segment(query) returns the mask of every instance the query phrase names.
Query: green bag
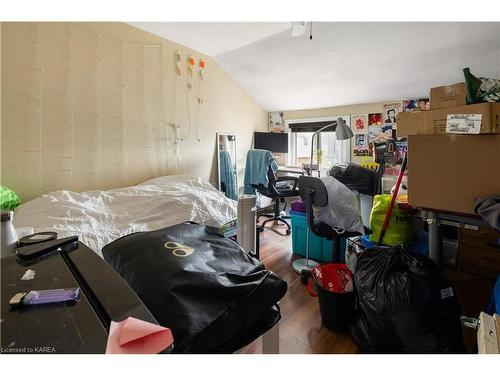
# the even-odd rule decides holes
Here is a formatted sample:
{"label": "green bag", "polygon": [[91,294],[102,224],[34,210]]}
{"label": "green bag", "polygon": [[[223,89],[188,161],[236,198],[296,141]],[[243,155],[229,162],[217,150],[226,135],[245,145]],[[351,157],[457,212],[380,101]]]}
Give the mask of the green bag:
{"label": "green bag", "polygon": [[16,207],[20,205],[20,200],[17,194],[13,191],[7,187],[3,185],[0,185],[0,209],[3,210],[12,210],[16,208]]}
{"label": "green bag", "polygon": [[[407,242],[409,238],[411,230],[411,225],[409,215],[404,211],[399,209],[398,204],[395,202],[392,212],[390,220],[383,239],[383,244],[391,246],[396,245],[403,244]],[[370,217],[370,228],[373,232],[370,236],[370,241],[377,243],[380,237],[381,231],[385,218],[386,213],[390,204],[391,199],[391,195],[387,194],[373,196],[373,205]]]}
{"label": "green bag", "polygon": [[480,77],[479,78],[472,75],[469,68],[463,69],[465,79],[467,94],[467,104],[470,104],[486,102],[500,102],[500,79],[495,79]]}

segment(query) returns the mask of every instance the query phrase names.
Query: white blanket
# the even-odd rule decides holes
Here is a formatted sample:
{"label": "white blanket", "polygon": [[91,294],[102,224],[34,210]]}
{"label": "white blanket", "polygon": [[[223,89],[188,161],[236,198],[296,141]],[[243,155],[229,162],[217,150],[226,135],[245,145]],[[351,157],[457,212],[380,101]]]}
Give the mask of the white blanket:
{"label": "white blanket", "polygon": [[59,237],[77,235],[81,241],[102,256],[101,249],[107,244],[125,235],[136,232],[155,230],[187,221],[213,226],[219,226],[235,219],[237,202],[227,198],[203,178],[187,176],[166,176],[153,179],[132,187],[121,188],[104,191],[91,191],[79,193],[68,191],[54,191],[21,205],[15,210],[14,227],[33,227],[35,232],[44,231],[56,231]]}

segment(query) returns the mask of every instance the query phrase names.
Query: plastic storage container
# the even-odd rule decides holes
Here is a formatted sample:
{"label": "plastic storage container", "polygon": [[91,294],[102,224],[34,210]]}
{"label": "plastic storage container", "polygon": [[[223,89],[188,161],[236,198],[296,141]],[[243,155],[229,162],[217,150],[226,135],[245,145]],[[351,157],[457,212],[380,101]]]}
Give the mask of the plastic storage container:
{"label": "plastic storage container", "polygon": [[[300,212],[290,211],[292,231],[292,249],[293,253],[304,257],[306,256],[308,227],[307,226],[307,219],[305,213]],[[309,258],[324,262],[332,262],[332,250],[333,242],[321,237],[316,236],[315,234],[309,231]],[[340,257],[339,255],[340,262],[345,263],[345,239],[341,239]]]}

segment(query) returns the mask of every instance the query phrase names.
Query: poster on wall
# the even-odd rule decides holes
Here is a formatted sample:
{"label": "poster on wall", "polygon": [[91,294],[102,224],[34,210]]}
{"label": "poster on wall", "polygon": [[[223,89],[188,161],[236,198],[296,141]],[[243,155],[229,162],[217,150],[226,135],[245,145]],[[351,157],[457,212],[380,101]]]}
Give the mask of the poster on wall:
{"label": "poster on wall", "polygon": [[285,122],[284,113],[282,112],[272,112],[270,113],[269,114],[269,131],[273,133],[284,133],[285,131]]}
{"label": "poster on wall", "polygon": [[[368,116],[368,142],[380,143],[384,142],[387,138],[387,134],[384,134],[382,127],[382,113],[370,113]],[[391,136],[392,139],[392,133]]]}
{"label": "poster on wall", "polygon": [[430,110],[430,99],[428,98],[420,98],[418,99],[411,99],[403,100],[403,104],[402,109],[403,112],[422,111],[426,111]]}
{"label": "poster on wall", "polygon": [[419,98],[417,104],[417,109],[420,111],[429,111],[430,109],[430,99],[428,98]]}
{"label": "poster on wall", "polygon": [[403,104],[402,109],[403,112],[411,112],[417,109],[417,105],[418,101],[417,99],[410,99],[406,100],[403,100]]}
{"label": "poster on wall", "polygon": [[368,130],[368,115],[364,114],[358,114],[356,115],[352,115],[351,118],[351,127],[354,134],[367,134]]}
{"label": "poster on wall", "polygon": [[392,130],[397,128],[397,118],[398,114],[402,111],[402,102],[393,102],[395,103],[391,103],[385,104],[383,106],[383,120],[384,124],[382,125],[386,127],[385,131],[386,130],[387,131],[390,125]]}
{"label": "poster on wall", "polygon": [[400,141],[396,142],[396,164],[402,164],[402,162],[406,153],[408,152],[408,146],[407,142],[398,142]]}
{"label": "poster on wall", "polygon": [[355,134],[353,152],[354,156],[368,156],[369,154],[368,144],[367,140],[368,136],[367,134]]}

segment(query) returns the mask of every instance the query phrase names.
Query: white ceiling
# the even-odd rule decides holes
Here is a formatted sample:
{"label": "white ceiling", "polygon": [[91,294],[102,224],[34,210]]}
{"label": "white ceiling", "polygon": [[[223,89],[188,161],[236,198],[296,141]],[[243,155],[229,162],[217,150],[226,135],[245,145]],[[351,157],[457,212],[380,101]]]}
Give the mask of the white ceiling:
{"label": "white ceiling", "polygon": [[463,81],[462,68],[470,67],[473,74],[495,78],[500,78],[500,23],[350,23],[330,22],[326,23],[313,23],[313,41],[308,36],[290,37],[290,23],[134,23],[135,26],[212,56],[254,99],[268,111],[327,107],[427,96],[431,87]]}
{"label": "white ceiling", "polygon": [[213,56],[242,47],[274,34],[290,28],[291,24],[287,22],[278,23],[266,22],[130,22],[129,24],[146,31],[208,55]]}

